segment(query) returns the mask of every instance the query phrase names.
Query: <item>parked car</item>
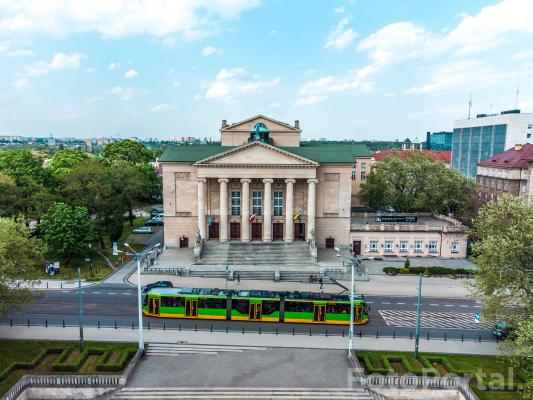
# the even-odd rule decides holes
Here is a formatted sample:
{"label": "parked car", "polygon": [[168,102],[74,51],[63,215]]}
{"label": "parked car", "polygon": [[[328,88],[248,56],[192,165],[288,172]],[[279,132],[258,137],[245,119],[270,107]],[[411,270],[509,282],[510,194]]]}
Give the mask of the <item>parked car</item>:
{"label": "parked car", "polygon": [[157,218],[153,218],[146,222],[146,226],[163,226],[164,224],[164,220],[156,217]]}
{"label": "parked car", "polygon": [[152,228],[148,226],[143,226],[138,228],[137,228],[133,230],[133,233],[136,234],[151,234],[152,232]]}
{"label": "parked car", "polygon": [[142,288],[142,292],[143,294],[147,293],[151,290],[155,288],[172,288],[173,286],[172,282],[168,281],[158,281],[154,283],[152,283],[147,285]]}
{"label": "parked car", "polygon": [[508,325],[504,322],[500,322],[496,324],[495,324],[492,329],[492,333],[497,337],[503,340],[504,340],[510,335],[513,333],[514,329],[513,327]]}
{"label": "parked car", "polygon": [[164,214],[164,209],[154,208],[150,210],[150,214],[151,218],[155,217],[161,214]]}

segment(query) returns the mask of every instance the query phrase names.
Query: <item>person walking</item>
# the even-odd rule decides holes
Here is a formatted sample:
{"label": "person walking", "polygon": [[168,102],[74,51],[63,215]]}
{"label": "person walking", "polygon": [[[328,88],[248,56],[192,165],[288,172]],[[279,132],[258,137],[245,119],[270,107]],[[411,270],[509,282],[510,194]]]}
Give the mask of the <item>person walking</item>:
{"label": "person walking", "polygon": [[320,289],[323,289],[323,279],[321,276],[318,281],[320,284]]}
{"label": "person walking", "polygon": [[236,277],[237,285],[241,284],[240,283],[240,275],[238,274],[236,274]]}

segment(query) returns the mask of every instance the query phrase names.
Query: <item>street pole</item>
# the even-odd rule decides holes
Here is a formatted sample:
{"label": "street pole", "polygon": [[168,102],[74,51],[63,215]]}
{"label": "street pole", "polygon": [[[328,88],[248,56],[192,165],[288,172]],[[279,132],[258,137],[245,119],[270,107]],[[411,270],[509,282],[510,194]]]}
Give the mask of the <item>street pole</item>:
{"label": "street pole", "polygon": [[141,275],[140,271],[141,267],[140,253],[135,255],[137,262],[137,280],[138,286],[137,290],[138,304],[138,314],[139,334],[138,345],[139,349],[144,350],[143,326],[142,317],[142,309],[141,286]]}
{"label": "street pole", "polygon": [[80,267],[77,268],[78,282],[79,306],[79,317],[80,345],[80,352],[84,351],[83,350],[83,340],[84,342],[83,333],[83,308],[82,295],[81,278],[81,274]]}
{"label": "street pole", "polygon": [[420,272],[419,277],[418,292],[417,313],[416,328],[415,349],[415,358],[418,358],[419,352],[419,346],[420,324],[420,319],[421,297],[422,275]]}
{"label": "street pole", "polygon": [[354,275],[355,263],[352,259],[351,262],[351,283],[350,306],[350,316],[349,339],[349,352],[350,356],[353,349],[353,338],[354,308],[354,298],[355,282]]}

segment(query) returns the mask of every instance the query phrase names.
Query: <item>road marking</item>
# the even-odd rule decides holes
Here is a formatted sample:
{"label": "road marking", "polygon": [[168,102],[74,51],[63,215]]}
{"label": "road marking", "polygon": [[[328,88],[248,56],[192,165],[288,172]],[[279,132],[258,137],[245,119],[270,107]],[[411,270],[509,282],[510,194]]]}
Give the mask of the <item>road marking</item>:
{"label": "road marking", "polygon": [[439,306],[439,304],[431,303],[430,306]]}
{"label": "road marking", "polygon": [[395,304],[399,305],[403,305],[406,303],[402,302],[398,302]]}
{"label": "road marking", "polygon": [[117,293],[113,292],[108,292],[107,294],[111,295],[115,295]]}
{"label": "road marking", "polygon": [[124,295],[129,295],[132,293],[126,292],[121,293]]}
{"label": "road marking", "polygon": [[99,294],[102,292],[92,291],[94,292],[90,292],[93,294]]}
{"label": "road marking", "polygon": [[472,306],[475,308],[482,308],[482,306]]}
{"label": "road marking", "polygon": [[[486,321],[483,321],[479,324],[474,322],[474,315],[470,313],[442,312],[420,312],[421,328],[459,329],[470,330],[487,329],[492,325]],[[393,310],[378,310],[381,316],[388,326],[403,327],[412,327],[416,326],[417,311]]]}
{"label": "road marking", "polygon": [[470,307],[467,305],[460,305],[460,307],[466,308]]}
{"label": "road marking", "polygon": [[443,306],[448,307],[452,307],[455,305],[446,304]]}
{"label": "road marking", "polygon": [[368,304],[372,304],[375,302],[369,301],[365,302]]}
{"label": "road marking", "polygon": [[383,302],[380,304],[385,304],[389,305],[392,303],[388,302]]}
{"label": "road marking", "polygon": [[66,290],[62,290],[63,293],[68,293],[70,292]]}

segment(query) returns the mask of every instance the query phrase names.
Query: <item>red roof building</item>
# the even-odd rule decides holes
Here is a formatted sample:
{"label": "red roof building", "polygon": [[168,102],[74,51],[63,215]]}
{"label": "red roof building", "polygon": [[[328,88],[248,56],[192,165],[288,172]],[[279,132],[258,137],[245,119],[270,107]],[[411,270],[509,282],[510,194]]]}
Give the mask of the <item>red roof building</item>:
{"label": "red roof building", "polygon": [[424,150],[402,150],[395,149],[391,150],[380,150],[374,153],[373,156],[374,160],[378,162],[383,160],[393,154],[397,154],[400,158],[400,159],[404,160],[407,154],[411,154],[415,153],[420,154],[429,155],[433,157],[437,160],[441,161],[448,165],[452,164],[451,163],[451,151]]}

